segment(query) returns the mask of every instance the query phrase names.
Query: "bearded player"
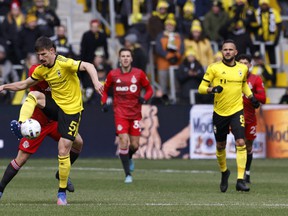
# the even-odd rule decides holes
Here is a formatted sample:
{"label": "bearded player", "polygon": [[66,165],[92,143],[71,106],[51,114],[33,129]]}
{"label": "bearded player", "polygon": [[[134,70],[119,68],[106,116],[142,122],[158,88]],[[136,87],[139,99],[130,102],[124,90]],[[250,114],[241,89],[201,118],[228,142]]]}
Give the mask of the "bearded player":
{"label": "bearded player", "polygon": [[[253,141],[255,140],[256,136],[256,129],[257,121],[256,116],[255,109],[251,102],[247,97],[243,96],[244,108],[245,130],[245,140],[247,152],[247,159],[245,171],[245,179],[246,183],[251,183],[250,180],[250,169],[253,157]],[[248,71],[247,82],[254,96],[261,104],[265,104],[266,100],[266,95],[264,85],[262,80],[260,76],[252,74],[250,71],[251,67],[252,67],[251,62],[252,59],[250,55],[242,54],[237,57],[237,59],[239,62],[244,64],[248,67]]]}
{"label": "bearded player", "polygon": [[[39,136],[35,139],[31,139],[23,138],[20,140],[18,153],[16,158],[12,160],[5,170],[4,174],[0,183],[0,200],[2,196],[4,191],[4,190],[8,184],[16,175],[20,169],[27,161],[30,157],[33,154],[37,151],[44,139],[48,136],[58,142],[61,136],[57,129],[58,127],[58,122],[48,119],[44,113],[36,106],[34,112],[31,118],[35,119],[40,123],[41,127],[41,132]],[[83,141],[79,135],[79,138],[75,140],[71,149],[70,154],[70,159],[72,165],[78,157],[82,149]],[[30,91],[39,91],[51,96],[51,92],[47,82],[45,81],[41,81],[34,86],[30,87]],[[69,177],[66,190],[70,192],[74,192],[74,187]],[[29,76],[31,76],[35,69],[39,65],[33,65],[29,70]],[[56,177],[59,181],[59,170],[56,173]]]}
{"label": "bearded player", "polygon": [[[125,174],[125,183],[132,183],[133,179],[131,173],[134,169],[134,164],[132,158],[134,153],[138,150],[139,146],[140,132],[141,134],[139,122],[142,118],[141,111],[141,104],[145,104],[151,98],[153,91],[149,81],[145,73],[141,70],[137,68],[132,68],[131,64],[133,60],[132,57],[132,50],[123,47],[119,52],[119,59],[120,67],[109,72],[104,87],[104,92],[101,101],[103,106],[102,108],[103,112],[107,112],[108,108],[106,103],[108,95],[109,88],[113,88],[113,94],[114,98],[113,102],[114,112],[114,119],[116,128],[116,132],[119,137],[119,156],[122,163]],[[145,90],[145,95],[141,98],[141,91],[143,87]]]}

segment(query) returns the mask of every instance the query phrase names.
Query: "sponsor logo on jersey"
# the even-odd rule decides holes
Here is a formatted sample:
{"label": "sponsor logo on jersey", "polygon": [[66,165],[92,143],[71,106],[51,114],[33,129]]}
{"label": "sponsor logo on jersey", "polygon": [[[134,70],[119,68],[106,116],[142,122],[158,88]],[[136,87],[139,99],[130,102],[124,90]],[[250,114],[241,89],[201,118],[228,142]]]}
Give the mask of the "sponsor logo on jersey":
{"label": "sponsor logo on jersey", "polygon": [[127,86],[117,86],[116,89],[116,91],[121,91],[122,92],[130,90],[129,89],[129,87]]}
{"label": "sponsor logo on jersey", "polygon": [[131,81],[134,85],[137,81],[137,80],[133,74],[133,76],[131,80]]}
{"label": "sponsor logo on jersey", "polygon": [[21,145],[26,149],[27,147],[28,149],[30,145],[28,141],[27,140]]}
{"label": "sponsor logo on jersey", "polygon": [[130,86],[130,90],[133,94],[134,93],[137,91],[137,85],[133,84]]}
{"label": "sponsor logo on jersey", "polygon": [[116,82],[117,83],[121,83],[121,80],[118,78]]}
{"label": "sponsor logo on jersey", "polygon": [[118,124],[117,127],[117,131],[121,131],[123,128],[124,127],[120,124]]}

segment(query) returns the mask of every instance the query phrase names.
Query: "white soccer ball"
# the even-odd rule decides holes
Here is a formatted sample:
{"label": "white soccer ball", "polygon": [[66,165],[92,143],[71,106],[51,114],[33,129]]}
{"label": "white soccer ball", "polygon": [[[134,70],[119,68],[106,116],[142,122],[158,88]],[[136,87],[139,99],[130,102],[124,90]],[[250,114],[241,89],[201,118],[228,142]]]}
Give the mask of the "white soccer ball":
{"label": "white soccer ball", "polygon": [[24,137],[28,139],[34,139],[38,137],[40,135],[41,131],[41,126],[39,122],[36,120],[31,118],[29,119],[28,119],[21,124],[21,133],[23,136]]}

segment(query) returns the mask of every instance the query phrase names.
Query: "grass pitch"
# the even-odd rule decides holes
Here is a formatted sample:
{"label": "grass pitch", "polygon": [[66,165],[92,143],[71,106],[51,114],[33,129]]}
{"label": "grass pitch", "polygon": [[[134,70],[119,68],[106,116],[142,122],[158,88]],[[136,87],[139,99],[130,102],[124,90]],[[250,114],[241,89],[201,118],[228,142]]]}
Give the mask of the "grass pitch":
{"label": "grass pitch", "polygon": [[[221,193],[219,189],[220,177],[216,160],[135,160],[135,170],[133,174],[134,182],[128,185],[124,183],[124,175],[121,165],[120,160],[116,159],[79,159],[74,165],[70,175],[75,187],[75,192],[67,194],[69,206],[56,206],[58,182],[55,178],[55,172],[57,168],[57,159],[31,159],[22,169],[7,187],[0,202],[0,215],[6,216],[25,215],[47,215],[51,216],[58,215],[64,216],[69,215],[115,215],[119,216],[124,215],[148,216],[161,215],[254,215],[288,215],[288,184],[287,159],[272,160],[255,159],[252,164],[251,181],[251,191],[247,193],[235,191],[236,177],[236,167],[235,160],[228,160],[228,166],[231,171],[229,182],[229,187],[226,193]],[[0,178],[4,171],[10,160],[2,159],[0,163]]]}

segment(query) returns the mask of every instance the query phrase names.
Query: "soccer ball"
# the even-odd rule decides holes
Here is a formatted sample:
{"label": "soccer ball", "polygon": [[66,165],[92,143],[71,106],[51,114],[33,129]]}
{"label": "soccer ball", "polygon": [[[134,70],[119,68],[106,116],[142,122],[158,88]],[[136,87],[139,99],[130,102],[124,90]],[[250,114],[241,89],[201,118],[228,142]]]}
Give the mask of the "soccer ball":
{"label": "soccer ball", "polygon": [[28,139],[33,139],[37,138],[40,134],[41,130],[41,126],[37,120],[31,118],[29,119],[28,119],[21,124],[21,133],[23,136],[24,137]]}

